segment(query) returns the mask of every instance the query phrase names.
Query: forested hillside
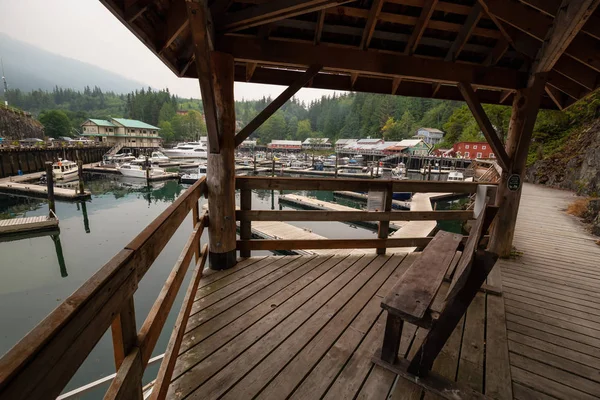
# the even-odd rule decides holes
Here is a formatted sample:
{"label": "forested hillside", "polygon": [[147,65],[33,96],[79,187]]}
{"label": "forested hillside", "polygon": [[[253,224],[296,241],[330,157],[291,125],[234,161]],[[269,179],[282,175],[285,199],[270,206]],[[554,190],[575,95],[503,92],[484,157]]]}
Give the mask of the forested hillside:
{"label": "forested hillside", "polygon": [[[465,104],[460,102],[360,93],[350,93],[339,95],[325,96],[308,104],[293,99],[288,102],[258,129],[252,137],[265,144],[274,139],[304,140],[309,137],[351,138],[379,137],[389,140],[398,140],[412,137],[419,127],[431,127],[443,130],[446,134],[442,147],[450,147],[454,142],[484,140],[479,128]],[[30,112],[42,122],[51,120],[54,129],[57,125],[64,126],[59,129],[47,130],[47,134],[61,136],[73,134],[87,118],[98,118],[123,117],[137,119],[160,127],[162,137],[168,142],[180,141],[195,138],[206,133],[206,126],[202,117],[202,102],[197,99],[183,99],[170,94],[168,89],[157,91],[147,87],[124,95],[104,91],[98,87],[87,87],[82,91],[56,87],[51,91],[36,90],[29,92],[18,90],[9,90],[7,94],[9,104]],[[564,130],[564,121],[568,118],[565,113],[541,112],[536,129],[539,138],[551,137],[554,133]],[[239,127],[244,126],[271,102],[271,97],[258,100],[236,102],[236,115]],[[484,105],[489,117],[502,139],[507,136],[511,107]],[[176,111],[187,111],[184,115]]]}

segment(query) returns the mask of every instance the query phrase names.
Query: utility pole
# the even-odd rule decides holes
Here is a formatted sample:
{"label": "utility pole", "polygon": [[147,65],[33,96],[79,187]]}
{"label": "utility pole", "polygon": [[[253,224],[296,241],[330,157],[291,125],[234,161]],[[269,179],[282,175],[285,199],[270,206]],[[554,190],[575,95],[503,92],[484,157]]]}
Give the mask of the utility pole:
{"label": "utility pole", "polygon": [[5,106],[8,106],[7,94],[8,88],[7,82],[5,76],[4,70],[3,63],[2,59],[0,57],[0,63],[2,70],[3,89],[4,89],[3,93],[4,97],[4,102]]}

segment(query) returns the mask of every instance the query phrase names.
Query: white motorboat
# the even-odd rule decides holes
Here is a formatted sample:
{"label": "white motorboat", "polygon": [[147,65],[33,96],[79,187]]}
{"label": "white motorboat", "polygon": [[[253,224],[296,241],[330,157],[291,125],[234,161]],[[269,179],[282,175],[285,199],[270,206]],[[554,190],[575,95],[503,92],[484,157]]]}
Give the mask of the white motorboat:
{"label": "white motorboat", "polygon": [[171,149],[162,149],[162,154],[170,158],[197,158],[206,159],[207,155],[206,146],[201,142],[190,142],[186,143],[180,143],[175,147]]}
{"label": "white motorboat", "polygon": [[396,167],[391,170],[392,174],[392,179],[405,179],[406,172],[406,168],[405,164],[401,162]]}
{"label": "white motorboat", "polygon": [[[153,151],[149,157],[148,158],[148,162],[149,160],[152,164],[156,164],[169,162],[170,158],[165,155],[161,152],[157,151]],[[147,156],[141,155],[135,160],[138,162],[145,162]]]}
{"label": "white motorboat", "polygon": [[165,169],[154,166],[148,167],[145,162],[139,162],[134,161],[121,165],[117,165],[116,169],[123,175],[128,177],[143,178],[145,179],[148,175],[151,177],[161,176],[166,174]]}
{"label": "white motorboat", "polygon": [[68,160],[59,159],[56,163],[53,163],[53,168],[52,170],[53,178],[57,180],[61,180],[69,178],[77,175],[78,171],[78,167],[76,163]]}
{"label": "white motorboat", "polygon": [[102,164],[105,165],[122,164],[135,160],[135,157],[130,153],[120,153],[111,156],[105,155],[104,154]]}
{"label": "white motorboat", "polygon": [[192,184],[196,182],[196,181],[204,176],[206,176],[207,168],[205,165],[200,165],[197,170],[196,173],[185,174],[181,176],[180,182],[183,183],[188,184]]}
{"label": "white motorboat", "polygon": [[462,172],[458,171],[450,171],[448,175],[448,181],[464,181],[464,176]]}

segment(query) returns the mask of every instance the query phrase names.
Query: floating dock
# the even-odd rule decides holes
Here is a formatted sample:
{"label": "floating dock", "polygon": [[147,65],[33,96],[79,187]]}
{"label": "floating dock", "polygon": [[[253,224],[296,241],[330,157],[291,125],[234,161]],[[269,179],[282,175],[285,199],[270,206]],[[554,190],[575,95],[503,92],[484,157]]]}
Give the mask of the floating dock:
{"label": "floating dock", "polygon": [[[304,196],[289,194],[284,195],[279,195],[279,203],[286,203],[308,209],[330,211],[357,211],[357,209],[352,207],[342,205]],[[345,222],[366,226],[372,229],[378,229],[378,221],[363,221],[359,222],[349,221]],[[399,221],[390,221],[390,230],[398,230],[405,224]]]}
{"label": "floating dock", "polygon": [[[311,231],[286,223],[278,221],[252,221],[251,225],[252,237],[255,239],[292,239],[290,238],[301,240],[307,239],[318,240],[326,240],[327,238],[314,233]],[[339,250],[322,249],[315,249],[313,250],[293,250],[288,253],[290,254],[313,255],[323,255],[339,253]]]}
{"label": "floating dock", "polygon": [[[4,180],[0,182],[0,193],[31,196],[46,199],[48,196],[47,187],[41,185],[30,183],[21,183]],[[91,196],[91,192],[86,191],[82,194],[80,194],[78,189],[69,189],[57,187],[54,187],[54,195],[56,199],[72,201],[76,201],[89,199]]]}
{"label": "floating dock", "polygon": [[[332,193],[336,196],[350,199],[366,203],[368,200],[368,195],[364,193],[355,192],[351,191],[335,191]],[[392,208],[395,209],[410,210],[410,201],[392,200]]]}
{"label": "floating dock", "polygon": [[32,217],[15,218],[4,220],[0,220],[0,237],[3,239],[8,236],[12,236],[27,233],[33,233],[45,231],[51,231],[53,232],[58,230],[59,220],[54,216],[51,217],[47,216],[36,216]]}

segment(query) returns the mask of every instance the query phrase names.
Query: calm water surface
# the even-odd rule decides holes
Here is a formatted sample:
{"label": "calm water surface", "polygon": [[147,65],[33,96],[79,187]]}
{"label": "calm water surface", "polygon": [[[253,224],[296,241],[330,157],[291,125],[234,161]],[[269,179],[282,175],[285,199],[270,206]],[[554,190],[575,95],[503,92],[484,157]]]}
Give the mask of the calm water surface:
{"label": "calm water surface", "polygon": [[[0,354],[4,354],[21,338],[131,240],[179,196],[188,186],[172,181],[155,183],[149,188],[139,181],[118,176],[86,176],[86,187],[92,191],[92,201],[81,203],[57,202],[57,214],[60,219],[60,234],[0,243],[0,319],[2,327],[0,334]],[[138,329],[142,324],[174,264],[192,229],[191,214],[183,223],[141,282],[135,296],[136,317]],[[110,331],[103,337],[65,390],[69,390],[115,372]],[[329,238],[375,238],[377,233],[369,229],[339,222],[300,222],[293,224]],[[47,203],[43,200],[0,195],[0,219],[44,215],[48,213]],[[253,195],[253,209],[292,209],[278,204],[279,191],[255,191]],[[181,290],[153,355],[163,354],[185,291]],[[331,192],[297,192],[326,201],[335,201]],[[154,378],[158,369],[157,365],[148,369],[145,379],[146,383]],[[451,208],[457,202],[439,202],[437,209]],[[93,399],[103,397],[104,388],[86,397]],[[339,200],[343,204],[359,208],[364,206],[347,200]],[[190,268],[182,287],[187,287],[192,272]],[[461,227],[455,224],[444,227],[455,230]],[[208,242],[205,234],[201,242]]]}

